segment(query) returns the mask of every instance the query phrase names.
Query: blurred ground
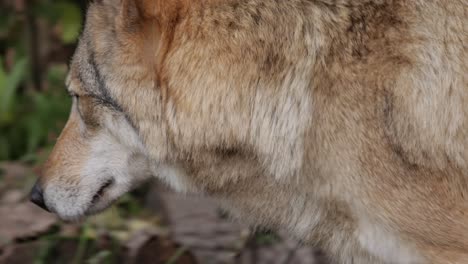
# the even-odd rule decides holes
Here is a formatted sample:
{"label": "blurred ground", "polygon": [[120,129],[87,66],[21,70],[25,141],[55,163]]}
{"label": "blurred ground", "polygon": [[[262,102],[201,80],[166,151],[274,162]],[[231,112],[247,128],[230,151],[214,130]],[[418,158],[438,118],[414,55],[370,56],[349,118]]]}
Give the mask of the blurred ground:
{"label": "blurred ground", "polygon": [[314,264],[325,263],[316,250],[301,245],[284,234],[276,234],[265,232],[252,234],[247,227],[237,224],[226,216],[211,199],[199,197],[185,197],[175,194],[156,183],[152,183],[124,198],[112,208],[101,215],[93,217],[81,223],[69,224],[61,222],[53,215],[45,212],[28,202],[27,197],[29,187],[34,183],[34,169],[19,163],[0,163],[0,263],[16,263],[20,264],[31,263],[140,263],[189,264],[193,263],[216,264],[221,263],[270,264],[303,263]]}

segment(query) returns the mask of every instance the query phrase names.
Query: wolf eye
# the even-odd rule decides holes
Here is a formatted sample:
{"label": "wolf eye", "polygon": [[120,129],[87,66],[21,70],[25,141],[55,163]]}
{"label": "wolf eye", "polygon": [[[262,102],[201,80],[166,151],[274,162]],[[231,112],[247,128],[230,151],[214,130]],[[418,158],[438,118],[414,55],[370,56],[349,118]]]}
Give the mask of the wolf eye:
{"label": "wolf eye", "polygon": [[98,119],[99,115],[96,114],[96,104],[93,97],[86,95],[76,95],[74,96],[73,96],[76,109],[79,115],[84,122],[84,123],[88,128],[95,127],[99,125]]}

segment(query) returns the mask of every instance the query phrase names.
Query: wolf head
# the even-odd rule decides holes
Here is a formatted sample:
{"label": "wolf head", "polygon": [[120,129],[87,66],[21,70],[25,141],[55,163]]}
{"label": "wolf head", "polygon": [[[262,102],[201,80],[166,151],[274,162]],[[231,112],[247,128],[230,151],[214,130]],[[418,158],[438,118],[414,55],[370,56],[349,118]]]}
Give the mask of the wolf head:
{"label": "wolf head", "polygon": [[[171,23],[166,16],[174,16],[182,11],[176,1],[163,8],[170,13],[160,14],[158,5],[165,1],[110,0],[95,2],[90,5],[87,16],[87,21],[72,62],[66,84],[68,92],[74,99],[69,119],[44,167],[44,173],[33,188],[31,198],[35,203],[67,220],[75,220],[87,215],[101,211],[122,195],[143,181],[157,174],[170,174],[178,169],[167,164],[168,143],[163,122],[161,76],[159,75],[160,61],[166,47],[161,45],[161,38],[167,38],[170,33],[164,28],[169,28]],[[185,190],[190,188],[180,180],[172,180],[173,186]],[[159,147],[150,149],[146,147],[148,143]]]}
{"label": "wolf head", "polygon": [[[268,8],[263,1],[253,1],[240,8],[236,1],[218,6],[215,1],[202,1],[102,0],[90,4],[86,24],[70,67],[66,85],[73,101],[70,117],[45,166],[44,173],[33,189],[32,198],[34,202],[66,219],[77,219],[104,209],[123,194],[146,179],[156,176],[180,192],[234,193],[237,183],[251,195],[260,193],[260,188],[272,180],[296,174],[301,170],[304,150],[303,138],[310,116],[309,88],[310,84],[311,56],[303,56],[310,44],[303,41],[304,36],[287,28],[277,27],[278,23],[300,29],[301,20],[286,21],[287,17],[275,16],[270,11],[291,10],[288,2],[271,4]],[[284,44],[275,46],[277,36],[284,36]],[[257,190],[253,190],[252,181],[258,181]]]}

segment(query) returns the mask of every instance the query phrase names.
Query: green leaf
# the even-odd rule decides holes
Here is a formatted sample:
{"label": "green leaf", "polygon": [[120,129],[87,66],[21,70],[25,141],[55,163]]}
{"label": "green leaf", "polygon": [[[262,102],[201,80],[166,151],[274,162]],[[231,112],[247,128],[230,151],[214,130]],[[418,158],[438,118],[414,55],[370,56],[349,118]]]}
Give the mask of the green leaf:
{"label": "green leaf", "polygon": [[15,64],[12,71],[2,80],[2,77],[0,77],[0,84],[5,86],[1,92],[0,103],[0,123],[10,122],[12,120],[13,116],[12,110],[16,101],[16,91],[23,80],[26,73],[27,65],[27,58],[20,58]]}
{"label": "green leaf", "polygon": [[181,256],[185,254],[187,252],[187,248],[185,247],[179,247],[176,252],[172,255],[170,259],[166,261],[166,264],[173,264],[177,263],[177,262]]}
{"label": "green leaf", "polygon": [[66,64],[62,63],[63,64],[55,64],[51,65],[47,72],[47,79],[51,86],[56,87],[63,87],[64,91],[65,90],[64,83],[64,81],[68,72],[68,68]]}
{"label": "green leaf", "polygon": [[266,231],[262,232],[259,232],[255,233],[255,239],[257,244],[262,245],[271,245],[281,240],[278,235],[270,231]]}
{"label": "green leaf", "polygon": [[15,16],[13,11],[9,8],[2,7],[2,9],[0,9],[0,37],[2,38],[6,38],[4,37],[8,36],[8,33],[11,29],[15,21]]}
{"label": "green leaf", "polygon": [[43,137],[43,127],[41,121],[42,120],[30,120],[27,124],[27,125],[29,132],[27,139],[27,150],[26,154],[31,154],[34,152],[41,142],[41,140]]}
{"label": "green leaf", "polygon": [[87,260],[87,263],[90,264],[95,264],[108,263],[112,256],[112,252],[107,250],[105,250],[98,252],[98,253]]}
{"label": "green leaf", "polygon": [[89,245],[90,240],[87,234],[90,231],[87,229],[91,228],[87,222],[83,224],[81,233],[79,239],[79,244],[72,262],[70,263],[77,264],[82,263],[82,261],[86,253],[86,251]]}
{"label": "green leaf", "polygon": [[70,2],[58,2],[55,7],[60,11],[60,16],[58,22],[61,26],[62,30],[62,34],[61,36],[62,40],[65,44],[69,44],[74,42],[77,40],[80,33],[81,25],[81,10],[77,5]]}
{"label": "green leaf", "polygon": [[37,16],[45,19],[53,24],[56,24],[59,16],[59,11],[56,7],[57,3],[51,3],[48,1],[35,1],[35,5],[33,7],[33,14]]}
{"label": "green leaf", "polygon": [[35,260],[34,259],[34,264],[46,264],[53,253],[54,249],[57,245],[59,241],[58,240],[58,239],[53,236],[46,236],[41,239],[41,241],[39,251]]}
{"label": "green leaf", "polygon": [[7,81],[7,74],[3,66],[3,59],[0,55],[0,98],[3,98],[6,85]]}
{"label": "green leaf", "polygon": [[0,160],[4,160],[8,159],[10,155],[9,154],[9,144],[6,135],[5,136],[0,134]]}

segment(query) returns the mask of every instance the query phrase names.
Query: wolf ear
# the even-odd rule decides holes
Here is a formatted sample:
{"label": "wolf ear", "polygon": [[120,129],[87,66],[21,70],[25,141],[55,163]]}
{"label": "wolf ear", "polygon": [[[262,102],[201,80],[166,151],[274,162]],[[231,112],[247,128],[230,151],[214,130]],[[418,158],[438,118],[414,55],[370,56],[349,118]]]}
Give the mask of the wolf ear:
{"label": "wolf ear", "polygon": [[120,25],[126,29],[132,31],[142,26],[146,22],[156,19],[156,3],[160,1],[150,0],[120,0],[120,11],[118,15],[118,20]]}
{"label": "wolf ear", "polygon": [[188,9],[191,0],[121,0],[121,6],[120,19],[123,25],[130,28],[143,25],[149,22],[156,22],[162,29],[173,26],[183,15]]}

